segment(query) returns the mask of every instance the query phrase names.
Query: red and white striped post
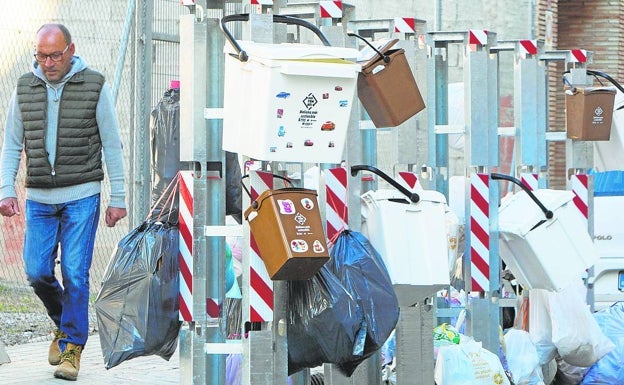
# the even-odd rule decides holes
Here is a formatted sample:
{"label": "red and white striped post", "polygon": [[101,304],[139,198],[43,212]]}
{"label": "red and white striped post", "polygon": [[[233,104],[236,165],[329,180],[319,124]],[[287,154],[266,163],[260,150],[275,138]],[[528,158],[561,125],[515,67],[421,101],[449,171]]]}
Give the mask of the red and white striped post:
{"label": "red and white striped post", "polygon": [[416,173],[412,172],[400,171],[402,172],[398,172],[398,182],[412,192],[415,192],[419,190],[424,190],[420,182]]}
{"label": "red and white striped post", "polygon": [[489,189],[489,174],[473,173],[470,177],[470,252],[471,268],[470,272],[471,278],[472,291],[485,292],[489,290],[490,276],[489,268],[490,250],[490,244]]}
{"label": "red and white striped post", "polygon": [[416,19],[407,17],[395,17],[394,20],[394,33],[415,33]]}
{"label": "red and white striped post", "polygon": [[333,242],[340,232],[348,227],[348,213],[347,198],[348,194],[347,187],[348,178],[347,173],[347,169],[342,167],[325,170],[326,202],[326,231],[329,244],[333,244]]}
{"label": "red and white striped post", "polygon": [[319,5],[320,15],[321,18],[326,18],[339,19],[343,17],[342,10],[342,1],[319,1]]}
{"label": "red and white striped post", "polygon": [[538,174],[534,173],[522,173],[520,179],[521,183],[526,186],[529,190],[533,191],[538,189]]}
{"label": "red and white striped post", "polygon": [[[268,322],[273,320],[274,298],[273,284],[261,258],[258,246],[252,234],[250,234],[250,250],[249,254],[250,266],[250,289],[249,287],[250,319],[251,322]],[[251,200],[256,200],[263,191],[273,189],[273,174],[268,172],[260,171],[249,171]]]}
{"label": "red and white striped post", "polygon": [[576,62],[583,63],[587,62],[587,51],[583,49],[574,49],[570,51],[571,57],[569,61],[572,62]]}
{"label": "red and white striped post", "polygon": [[586,174],[575,174],[570,177],[572,191],[574,194],[573,202],[575,206],[578,210],[584,220],[585,226],[588,226],[589,210],[589,192],[588,188],[589,176]]}
{"label": "red and white striped post", "polygon": [[528,55],[532,55],[531,56],[538,54],[537,40],[520,40],[519,44],[520,46],[520,52],[524,58]]}
{"label": "red and white striped post", "polygon": [[477,47],[487,45],[488,39],[486,30],[470,30],[469,33],[468,46],[471,51],[477,51]]}
{"label": "red and white striped post", "polygon": [[193,175],[192,171],[180,171],[179,196],[179,253],[180,275],[179,308],[179,316],[181,321],[193,321],[193,217]]}

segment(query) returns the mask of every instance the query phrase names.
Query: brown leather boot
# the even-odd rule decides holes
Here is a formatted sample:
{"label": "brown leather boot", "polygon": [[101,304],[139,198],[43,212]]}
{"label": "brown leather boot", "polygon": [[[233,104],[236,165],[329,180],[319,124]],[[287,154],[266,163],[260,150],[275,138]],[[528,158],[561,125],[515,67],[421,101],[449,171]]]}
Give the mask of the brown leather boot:
{"label": "brown leather boot", "polygon": [[59,365],[55,371],[54,374],[55,377],[67,380],[76,380],[77,378],[80,367],[80,360],[83,346],[75,345],[71,343],[67,343],[65,351],[61,353],[61,360]]}
{"label": "brown leather boot", "polygon": [[55,329],[53,333],[54,333],[54,338],[50,345],[48,358],[49,364],[55,366],[59,364],[61,359],[61,354],[58,342],[60,339],[68,337],[59,329]]}

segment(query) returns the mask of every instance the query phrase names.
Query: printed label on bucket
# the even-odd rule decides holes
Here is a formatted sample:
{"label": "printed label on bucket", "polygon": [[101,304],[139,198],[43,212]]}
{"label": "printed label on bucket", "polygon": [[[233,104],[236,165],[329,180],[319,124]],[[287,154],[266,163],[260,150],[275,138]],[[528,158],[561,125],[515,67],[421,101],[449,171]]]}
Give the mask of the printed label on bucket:
{"label": "printed label on bucket", "polygon": [[295,208],[293,201],[289,199],[285,200],[277,200],[280,211],[281,214],[288,215],[295,214],[296,211]]}
{"label": "printed label on bucket", "polygon": [[295,239],[290,242],[291,247],[291,250],[296,253],[303,253],[308,251],[308,245],[306,241],[301,239]]}
{"label": "printed label on bucket", "polygon": [[309,198],[304,198],[301,200],[301,204],[303,208],[307,210],[311,210],[314,209],[314,202]]}
{"label": "printed label on bucket", "polygon": [[323,253],[325,252],[325,248],[320,240],[315,240],[313,243],[313,251],[316,253]]}
{"label": "printed label on bucket", "polygon": [[603,124],[604,122],[605,117],[603,116],[604,112],[604,110],[599,106],[597,106],[594,111],[594,114],[592,123],[595,124]]}

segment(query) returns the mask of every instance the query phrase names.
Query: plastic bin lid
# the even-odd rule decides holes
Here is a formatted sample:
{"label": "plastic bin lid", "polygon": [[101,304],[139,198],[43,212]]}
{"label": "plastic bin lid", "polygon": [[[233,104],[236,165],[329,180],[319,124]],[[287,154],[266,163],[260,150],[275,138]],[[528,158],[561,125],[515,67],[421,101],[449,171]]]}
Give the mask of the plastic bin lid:
{"label": "plastic bin lid", "polygon": [[[278,44],[262,43],[244,40],[238,41],[238,43],[247,54],[251,58],[255,57],[267,59],[284,60],[308,60],[331,59],[348,59],[355,60],[360,54],[358,50],[353,48],[307,44],[283,43]],[[233,53],[234,49],[230,43],[225,43],[224,50],[225,53]]]}
{"label": "plastic bin lid", "polygon": [[[373,199],[378,200],[403,199],[409,200],[406,196],[399,191],[395,189],[380,189],[375,191],[371,190],[365,193],[364,195],[369,195],[373,197]],[[416,190],[415,192],[420,196],[419,202],[424,201],[438,203],[446,203],[445,196],[441,193],[437,191],[433,190]]]}
{"label": "plastic bin lid", "polygon": [[594,184],[594,196],[624,196],[624,171],[612,170],[613,171],[597,172],[592,173]]}
{"label": "plastic bin lid", "polygon": [[[546,219],[545,214],[526,192],[520,191],[503,201],[499,209],[499,231],[510,233],[522,236],[526,234],[538,223]],[[565,190],[540,189],[533,191],[534,194],[543,205],[554,213],[554,218],[558,217],[557,216],[556,210],[563,206],[573,199],[575,193]]]}
{"label": "plastic bin lid", "polygon": [[585,94],[605,93],[614,94],[616,93],[616,88],[611,86],[607,87],[577,87],[575,88],[576,92],[579,92]]}

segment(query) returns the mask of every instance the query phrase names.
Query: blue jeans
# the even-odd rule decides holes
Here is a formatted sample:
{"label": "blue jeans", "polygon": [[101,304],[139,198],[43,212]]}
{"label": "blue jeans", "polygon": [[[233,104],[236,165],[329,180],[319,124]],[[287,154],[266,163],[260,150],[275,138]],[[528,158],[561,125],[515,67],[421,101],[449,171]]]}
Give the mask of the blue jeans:
{"label": "blue jeans", "polygon": [[[24,259],[26,276],[35,293],[42,301],[55,325],[68,336],[59,342],[62,348],[68,342],[78,345],[85,345],[88,337],[89,323],[88,311],[89,299],[89,275],[100,211],[100,194],[61,204],[44,204],[29,200],[25,203],[26,223],[24,250]],[[62,283],[55,276],[55,260],[59,251],[59,245]]]}

